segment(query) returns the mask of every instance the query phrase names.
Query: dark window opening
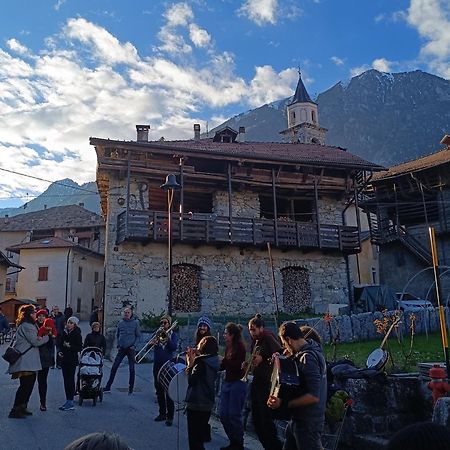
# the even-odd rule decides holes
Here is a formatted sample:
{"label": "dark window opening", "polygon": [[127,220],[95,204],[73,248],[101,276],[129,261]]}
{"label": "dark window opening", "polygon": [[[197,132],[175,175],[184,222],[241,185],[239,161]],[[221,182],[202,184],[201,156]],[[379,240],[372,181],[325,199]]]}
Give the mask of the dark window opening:
{"label": "dark window opening", "polygon": [[76,312],[79,313],[81,312],[81,298],[77,298],[77,301]]}
{"label": "dark window opening", "polygon": [[78,282],[82,282],[83,270],[83,269],[80,265],[78,268]]}
{"label": "dark window opening", "polygon": [[[290,199],[282,197],[277,197],[277,218],[283,220],[290,220],[298,222],[312,222],[314,214],[313,207],[314,203],[312,200],[304,199]],[[272,196],[260,196],[261,218],[274,219],[274,209]]]}
{"label": "dark window opening", "polygon": [[32,233],[31,237],[31,241],[34,241],[46,238],[53,237],[54,237],[54,230],[50,229],[46,229],[48,230],[34,230]]}
{"label": "dark window opening", "polygon": [[99,278],[99,272],[95,271],[94,274],[94,283],[98,282]]}
{"label": "dark window opening", "polygon": [[39,267],[38,270],[38,281],[48,281],[48,267]]}
{"label": "dark window opening", "polygon": [[197,312],[201,310],[200,297],[200,279],[201,269],[199,266],[188,264],[179,264],[172,267],[172,282],[173,280],[172,290],[173,310],[181,312]]}
{"label": "dark window opening", "polygon": [[313,123],[317,122],[316,121],[316,117],[315,112],[313,109],[311,112],[311,118]]}

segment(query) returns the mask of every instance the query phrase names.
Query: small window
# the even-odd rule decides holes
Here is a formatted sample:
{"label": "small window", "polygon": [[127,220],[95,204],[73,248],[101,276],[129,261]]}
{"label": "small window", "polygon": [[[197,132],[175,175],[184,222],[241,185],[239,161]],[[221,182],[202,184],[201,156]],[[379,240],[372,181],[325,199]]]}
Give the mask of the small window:
{"label": "small window", "polygon": [[99,274],[96,270],[94,273],[94,283],[97,283],[99,279]]}
{"label": "small window", "polygon": [[38,270],[38,281],[48,281],[48,267],[39,267]]}
{"label": "small window", "polygon": [[312,110],[311,113],[312,122],[314,123],[316,122],[316,118],[315,111]]}
{"label": "small window", "polygon": [[81,298],[77,298],[77,303],[76,312],[79,313],[81,312]]}
{"label": "small window", "polygon": [[82,282],[82,280],[83,270],[81,266],[79,266],[78,269],[78,282]]}
{"label": "small window", "polygon": [[12,283],[11,282],[11,278],[7,277],[6,280],[5,288],[6,292],[10,292],[11,290]]}

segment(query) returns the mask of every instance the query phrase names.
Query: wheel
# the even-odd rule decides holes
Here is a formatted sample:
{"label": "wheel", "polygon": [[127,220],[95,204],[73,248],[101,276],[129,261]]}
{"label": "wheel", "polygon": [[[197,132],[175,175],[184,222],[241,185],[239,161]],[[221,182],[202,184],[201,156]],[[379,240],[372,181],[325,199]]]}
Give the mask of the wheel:
{"label": "wheel", "polygon": [[79,395],[79,399],[78,402],[81,407],[83,403],[83,399],[81,395]]}
{"label": "wheel", "polygon": [[93,402],[93,406],[96,406],[96,398],[94,395]]}

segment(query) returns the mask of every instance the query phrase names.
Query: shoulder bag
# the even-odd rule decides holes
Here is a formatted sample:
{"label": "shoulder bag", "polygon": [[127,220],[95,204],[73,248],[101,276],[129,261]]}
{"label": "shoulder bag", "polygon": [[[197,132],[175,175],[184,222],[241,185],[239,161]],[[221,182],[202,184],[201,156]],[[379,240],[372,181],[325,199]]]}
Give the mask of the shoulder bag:
{"label": "shoulder bag", "polygon": [[12,365],[16,363],[19,359],[22,356],[28,352],[33,346],[31,346],[26,350],[23,352],[21,352],[14,348],[13,345],[16,339],[16,335],[11,343],[7,348],[5,352],[2,356],[2,358],[10,364]]}

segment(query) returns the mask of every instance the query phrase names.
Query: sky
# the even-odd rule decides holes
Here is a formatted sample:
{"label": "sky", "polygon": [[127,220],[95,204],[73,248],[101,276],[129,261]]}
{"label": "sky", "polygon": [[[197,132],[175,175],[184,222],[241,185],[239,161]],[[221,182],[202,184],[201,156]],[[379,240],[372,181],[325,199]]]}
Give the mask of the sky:
{"label": "sky", "polygon": [[312,97],[371,68],[386,72],[422,70],[450,80],[450,0],[192,0],[178,1],[142,0],[0,0],[0,207],[20,206],[45,190],[51,181],[70,178],[79,183],[95,180],[96,160],[94,148],[89,145],[89,137],[136,140],[135,124],[151,124],[150,140],[193,138],[193,123],[200,123],[203,131],[210,129],[234,115],[294,94],[299,68],[308,91]]}

